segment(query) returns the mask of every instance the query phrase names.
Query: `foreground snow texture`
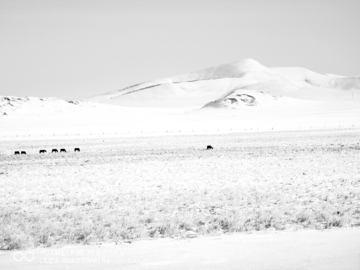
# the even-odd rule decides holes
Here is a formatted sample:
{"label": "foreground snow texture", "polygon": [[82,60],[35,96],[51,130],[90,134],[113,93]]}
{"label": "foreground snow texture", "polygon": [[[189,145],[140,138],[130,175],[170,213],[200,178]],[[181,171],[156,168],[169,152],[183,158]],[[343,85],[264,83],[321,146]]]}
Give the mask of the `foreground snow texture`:
{"label": "foreground snow texture", "polygon": [[5,97],[0,98],[0,138],[5,139],[29,137],[34,138],[74,136],[107,136],[121,135],[126,136],[177,133],[198,134],[212,132],[231,132],[249,130],[284,130],[347,127],[359,125],[360,113],[360,77],[347,77],[332,75],[321,75],[303,68],[267,68],[254,60],[249,59],[230,64],[169,78],[143,83],[120,90],[87,99],[82,102],[65,101],[54,98],[41,99],[37,98]]}
{"label": "foreground snow texture", "polygon": [[[202,269],[223,270],[236,270],[241,269],[264,270],[294,269],[303,270],[313,269],[332,270],[358,270],[360,265],[358,249],[360,245],[360,228],[338,230],[289,232],[278,232],[228,235],[214,236],[188,240],[178,240],[166,239],[155,241],[136,241],[131,244],[83,246],[68,246],[60,248],[42,248],[23,251],[4,252],[0,259],[0,269],[13,270],[17,269],[38,270],[66,269],[70,270],[95,269],[117,269],[140,270],[146,269],[177,270]],[[26,260],[21,256],[26,256]]]}

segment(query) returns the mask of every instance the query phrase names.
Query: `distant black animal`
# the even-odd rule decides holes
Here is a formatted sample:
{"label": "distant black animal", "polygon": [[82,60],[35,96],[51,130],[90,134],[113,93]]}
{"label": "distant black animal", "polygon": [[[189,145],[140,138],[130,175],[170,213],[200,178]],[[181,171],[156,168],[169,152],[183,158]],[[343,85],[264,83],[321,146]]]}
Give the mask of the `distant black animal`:
{"label": "distant black animal", "polygon": [[58,153],[58,150],[56,149],[52,149],[52,153]]}
{"label": "distant black animal", "polygon": [[46,153],[48,151],[44,150],[40,150],[39,153],[41,154],[42,153]]}
{"label": "distant black animal", "polygon": [[19,151],[15,151],[14,155],[15,154],[16,155],[20,155],[20,152]]}
{"label": "distant black animal", "polygon": [[80,148],[76,148],[75,147],[74,152],[80,152]]}
{"label": "distant black animal", "polygon": [[210,150],[214,148],[210,145],[207,145],[207,148],[205,149]]}
{"label": "distant black animal", "polygon": [[24,155],[28,154],[24,151],[21,151],[21,155],[25,154]]}
{"label": "distant black animal", "polygon": [[66,152],[66,150],[64,149],[60,149],[60,152]]}

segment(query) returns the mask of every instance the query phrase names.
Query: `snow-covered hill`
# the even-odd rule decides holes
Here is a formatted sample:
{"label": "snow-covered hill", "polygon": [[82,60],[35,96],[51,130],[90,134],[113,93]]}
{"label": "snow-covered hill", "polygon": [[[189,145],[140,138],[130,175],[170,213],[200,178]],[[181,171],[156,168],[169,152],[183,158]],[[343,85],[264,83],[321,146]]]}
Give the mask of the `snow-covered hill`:
{"label": "snow-covered hill", "polygon": [[303,68],[268,68],[251,58],[240,61],[185,74],[135,85],[120,90],[89,98],[84,101],[89,101],[133,107],[153,107],[164,108],[183,107],[197,108],[222,105],[234,108],[235,100],[231,100],[235,92],[250,91],[255,94],[251,96],[256,99],[250,104],[254,106],[271,103],[273,99],[266,98],[267,95],[279,97],[274,100],[282,100],[282,97],[305,100],[324,100],[347,99],[353,96],[349,94],[349,90],[360,91],[360,77],[347,77],[335,75],[322,75]]}
{"label": "snow-covered hill", "polygon": [[53,97],[49,98],[26,97],[4,96],[0,96],[0,116],[3,116],[17,114],[34,114],[38,113],[41,114],[49,114],[65,112],[68,113],[75,112],[82,108],[94,107],[94,105],[89,103],[85,103],[80,101],[67,101]]}
{"label": "snow-covered hill", "polygon": [[67,101],[55,98],[17,97],[0,97],[0,140],[9,140],[16,139],[69,137],[116,136],[128,136],[148,134],[152,136],[158,134],[201,134],[209,132],[241,132],[245,130],[281,130],[323,128],[359,127],[360,111],[360,77],[349,77],[318,74],[303,68],[268,68],[253,60],[248,59],[230,64],[207,69],[200,71],[136,85],[117,91],[90,98],[83,101]]}

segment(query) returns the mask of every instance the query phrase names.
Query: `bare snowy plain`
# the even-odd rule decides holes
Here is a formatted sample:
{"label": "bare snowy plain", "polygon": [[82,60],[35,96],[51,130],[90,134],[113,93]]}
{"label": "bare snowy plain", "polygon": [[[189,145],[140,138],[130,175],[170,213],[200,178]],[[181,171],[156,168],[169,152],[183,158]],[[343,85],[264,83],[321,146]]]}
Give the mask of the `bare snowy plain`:
{"label": "bare snowy plain", "polygon": [[[30,261],[17,262],[19,253],[7,251],[0,256],[0,265],[8,269],[19,267],[32,269],[64,267],[62,258],[56,255],[47,256],[44,250],[65,250],[53,248],[70,244],[79,244],[88,246],[91,254],[85,258],[107,259],[111,262],[67,263],[68,267],[114,267],[134,269],[193,269],[238,269],[241,263],[248,269],[354,269],[360,268],[359,241],[360,209],[360,99],[359,77],[349,77],[317,74],[301,68],[267,68],[252,59],[138,85],[78,102],[55,99],[3,97],[0,104],[0,179],[1,183],[0,248],[4,250],[37,248],[28,250],[35,257]],[[66,148],[68,153],[50,154],[52,148]],[[268,250],[257,247],[257,243],[277,251],[270,258]],[[92,254],[97,249],[107,250],[107,257]],[[204,251],[195,256],[184,256],[188,250]],[[212,246],[209,235],[222,238]],[[158,249],[163,256],[153,257],[152,248]],[[27,155],[14,156],[14,151],[26,151]],[[328,247],[324,256],[318,245]],[[147,242],[143,239],[173,239]],[[212,145],[215,150],[205,151],[206,145]],[[249,255],[238,260],[239,252]],[[39,154],[40,149],[47,149],[47,154]],[[79,147],[81,152],[73,153],[74,147]],[[79,250],[78,245],[68,250]],[[252,257],[257,251],[260,258]],[[295,245],[291,239],[298,239]],[[46,260],[60,260],[54,263]],[[226,236],[235,233],[247,233]]]}

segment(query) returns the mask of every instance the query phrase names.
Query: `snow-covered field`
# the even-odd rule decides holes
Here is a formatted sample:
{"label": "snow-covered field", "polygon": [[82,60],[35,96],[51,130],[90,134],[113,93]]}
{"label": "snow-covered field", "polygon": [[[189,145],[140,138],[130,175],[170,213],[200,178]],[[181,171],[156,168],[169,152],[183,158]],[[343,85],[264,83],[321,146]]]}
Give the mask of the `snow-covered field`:
{"label": "snow-covered field", "polygon": [[[8,141],[0,143],[1,149],[8,149],[9,153],[0,156],[0,178],[2,190],[0,239],[4,239],[0,248],[7,249],[75,243],[116,242],[140,238],[185,237],[195,237],[201,235],[262,230],[325,229],[336,227],[360,226],[360,154],[359,129],[337,130],[275,132],[249,132],[228,134],[167,136],[122,138],[99,138],[95,139]],[[70,153],[49,154],[52,148],[66,148]],[[15,156],[11,153],[15,149],[26,150],[29,155]],[[81,153],[73,153],[74,146],[81,148]],[[46,149],[49,153],[39,154],[39,149]],[[209,143],[215,150],[204,150]]]}
{"label": "snow-covered field", "polygon": [[223,109],[205,108],[201,110],[181,109],[149,108],[145,109],[131,108],[94,103],[85,103],[73,104],[62,100],[40,101],[35,98],[21,102],[13,102],[12,111],[7,110],[8,115],[0,117],[0,140],[53,139],[59,138],[68,139],[72,138],[117,137],[150,136],[176,134],[199,134],[278,130],[303,130],[337,128],[360,128],[360,99],[349,100],[340,102],[335,100],[329,101],[277,101],[265,106],[245,106],[234,109]]}

